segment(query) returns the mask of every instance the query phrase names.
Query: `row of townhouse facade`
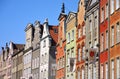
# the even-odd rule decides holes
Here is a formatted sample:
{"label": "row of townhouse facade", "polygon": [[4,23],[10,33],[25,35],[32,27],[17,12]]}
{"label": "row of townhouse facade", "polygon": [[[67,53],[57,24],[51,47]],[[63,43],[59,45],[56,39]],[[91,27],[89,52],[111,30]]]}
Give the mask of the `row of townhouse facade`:
{"label": "row of townhouse facade", "polygon": [[58,32],[58,27],[53,25],[49,25],[47,18],[43,24],[42,23],[41,25],[39,21],[35,21],[34,25],[30,23],[26,26],[25,30],[26,38],[25,37],[26,43],[24,44],[18,44],[11,42],[9,43],[9,47],[7,43],[6,46],[7,47],[2,47],[2,50],[0,56],[0,79],[55,79],[56,69],[56,55],[55,57],[56,49],[56,45],[58,38],[57,40]]}
{"label": "row of townhouse facade", "polygon": [[79,0],[78,5],[77,12],[74,12],[70,11],[67,15],[65,12],[65,6],[63,2],[62,6],[61,11],[59,16],[58,17],[59,24],[55,26],[53,25],[49,25],[48,19],[47,18],[43,24],[42,25],[39,21],[35,21],[34,25],[30,23],[26,26],[25,30],[26,36],[25,40],[27,42],[24,44],[16,44],[10,41],[10,45],[6,44],[5,48],[2,47],[2,52],[0,56],[0,79],[119,79],[120,77],[120,0]]}
{"label": "row of townhouse facade", "polygon": [[80,0],[78,3],[78,8],[77,12],[69,12],[66,16],[63,5],[62,10],[58,19],[59,20],[58,31],[58,38],[56,58],[57,69],[56,74],[56,79],[119,79],[120,77],[120,49],[119,51],[120,42],[120,0]]}

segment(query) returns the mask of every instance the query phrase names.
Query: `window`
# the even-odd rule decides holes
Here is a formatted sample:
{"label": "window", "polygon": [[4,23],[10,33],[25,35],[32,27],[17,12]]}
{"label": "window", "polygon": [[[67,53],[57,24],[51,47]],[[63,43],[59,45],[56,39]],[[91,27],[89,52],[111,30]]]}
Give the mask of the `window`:
{"label": "window", "polygon": [[64,53],[66,53],[66,45],[64,48]]}
{"label": "window", "polygon": [[104,20],[104,8],[102,8],[102,9],[101,13],[102,11],[101,16],[101,22],[105,21]]}
{"label": "window", "polygon": [[78,70],[77,78],[80,79],[80,70]]}
{"label": "window", "polygon": [[114,0],[111,0],[111,6],[110,4],[111,8],[111,15],[114,11]]}
{"label": "window", "polygon": [[120,58],[117,58],[117,79],[120,79]]}
{"label": "window", "polygon": [[75,47],[71,48],[71,57],[75,56],[74,55],[74,48]]}
{"label": "window", "polygon": [[67,53],[68,63],[69,65],[69,60],[70,54],[70,50],[67,50]]}
{"label": "window", "polygon": [[78,29],[78,38],[80,38],[81,33],[81,29]]}
{"label": "window", "polygon": [[113,76],[110,78],[114,79],[114,60],[112,60],[111,63],[111,71],[112,69],[111,73],[112,72],[111,76]]}
{"label": "window", "polygon": [[83,46],[82,51],[82,59],[86,58],[85,57],[85,46]]}
{"label": "window", "polygon": [[51,66],[51,76],[55,76],[56,70],[56,66],[57,65],[53,64]]}
{"label": "window", "polygon": [[70,41],[70,33],[68,33],[68,44]]}
{"label": "window", "polygon": [[105,11],[106,15],[105,15],[107,19],[108,17],[108,4],[106,4],[106,13]]}
{"label": "window", "polygon": [[81,59],[80,52],[80,48],[78,48],[78,61],[82,60]]}
{"label": "window", "polygon": [[94,19],[94,26],[95,24],[94,28],[95,26],[94,31],[94,37],[97,38],[97,33],[98,23],[98,19],[96,15]]}
{"label": "window", "polygon": [[60,41],[60,47],[62,47],[62,38]]}
{"label": "window", "polygon": [[84,69],[82,69],[82,79],[86,78],[84,76]]}
{"label": "window", "polygon": [[120,0],[116,0],[116,11],[119,7],[120,9]]}
{"label": "window", "polygon": [[92,79],[92,74],[91,76],[92,72],[90,67],[88,70],[88,79]]}
{"label": "window", "polygon": [[83,26],[83,35],[85,35],[85,26]]}
{"label": "window", "polygon": [[105,68],[106,74],[106,79],[108,79],[108,65],[107,62],[105,67],[107,68]]}
{"label": "window", "polygon": [[104,35],[102,33],[101,38],[101,53],[104,49]]}
{"label": "window", "polygon": [[91,42],[89,42],[89,46],[91,49],[92,45]]}
{"label": "window", "polygon": [[43,45],[44,48],[46,45],[46,40],[44,40]]}
{"label": "window", "polygon": [[62,64],[63,62],[63,68],[65,64],[65,59],[63,55]]}
{"label": "window", "polygon": [[57,65],[57,69],[59,69],[59,60],[58,58]]}
{"label": "window", "polygon": [[118,44],[120,41],[120,26],[119,21],[116,25],[116,31],[117,29],[116,33],[117,31],[116,35],[117,33],[116,37],[117,35],[116,40]]}
{"label": "window", "polygon": [[106,31],[106,42],[105,40],[106,44],[106,50],[108,47],[108,31]]}
{"label": "window", "polygon": [[114,44],[114,27],[112,25],[111,31],[112,35],[111,33],[111,46],[115,45]]}
{"label": "window", "polygon": [[90,19],[90,32],[92,32],[92,21]]}
{"label": "window", "polygon": [[72,40],[74,40],[74,30],[72,30]]}
{"label": "window", "polygon": [[104,72],[103,66],[102,64],[101,67],[101,79],[105,78],[104,77],[104,73],[103,70]]}
{"label": "window", "polygon": [[58,33],[57,29],[54,29],[54,33]]}
{"label": "window", "polygon": [[93,69],[93,79],[96,79],[96,74],[97,76],[96,71],[96,66],[94,66]]}

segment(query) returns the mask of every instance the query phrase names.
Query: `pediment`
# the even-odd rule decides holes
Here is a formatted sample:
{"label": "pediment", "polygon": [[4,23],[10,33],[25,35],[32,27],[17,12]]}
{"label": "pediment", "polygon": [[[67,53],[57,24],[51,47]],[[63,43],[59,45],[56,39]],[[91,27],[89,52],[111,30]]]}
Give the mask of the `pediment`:
{"label": "pediment", "polygon": [[66,22],[67,23],[72,19],[75,17],[76,17],[76,13],[72,12],[69,12]]}
{"label": "pediment", "polygon": [[97,0],[89,0],[88,5],[88,7],[92,6]]}

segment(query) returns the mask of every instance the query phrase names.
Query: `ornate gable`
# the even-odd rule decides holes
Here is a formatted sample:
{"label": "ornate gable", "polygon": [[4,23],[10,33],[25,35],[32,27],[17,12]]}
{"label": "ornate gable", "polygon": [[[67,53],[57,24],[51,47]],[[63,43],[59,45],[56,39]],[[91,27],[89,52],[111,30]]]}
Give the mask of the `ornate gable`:
{"label": "ornate gable", "polygon": [[94,3],[95,3],[99,0],[85,0],[85,5],[86,9],[87,9],[94,5]]}
{"label": "ornate gable", "polygon": [[71,21],[69,20],[72,20],[75,16],[76,18],[76,13],[72,12],[69,12],[66,22],[67,23]]}

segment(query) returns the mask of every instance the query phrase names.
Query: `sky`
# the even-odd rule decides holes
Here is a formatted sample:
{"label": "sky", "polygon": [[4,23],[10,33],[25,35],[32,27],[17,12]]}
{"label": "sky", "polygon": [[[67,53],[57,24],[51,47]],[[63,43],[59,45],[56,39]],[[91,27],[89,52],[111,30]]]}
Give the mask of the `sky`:
{"label": "sky", "polygon": [[10,44],[8,43],[11,41],[15,43],[21,44],[25,44],[25,32],[24,30],[27,24],[30,23],[35,24],[33,23],[37,20],[40,21],[40,22],[42,25],[44,21],[47,17],[48,19],[48,21],[50,25],[58,25],[58,18],[61,11],[61,7],[63,2],[65,3],[65,11],[67,15],[69,12],[70,11],[77,12],[78,5],[78,1],[80,0],[0,0],[0,49],[1,51],[1,47],[5,47],[6,43]]}

